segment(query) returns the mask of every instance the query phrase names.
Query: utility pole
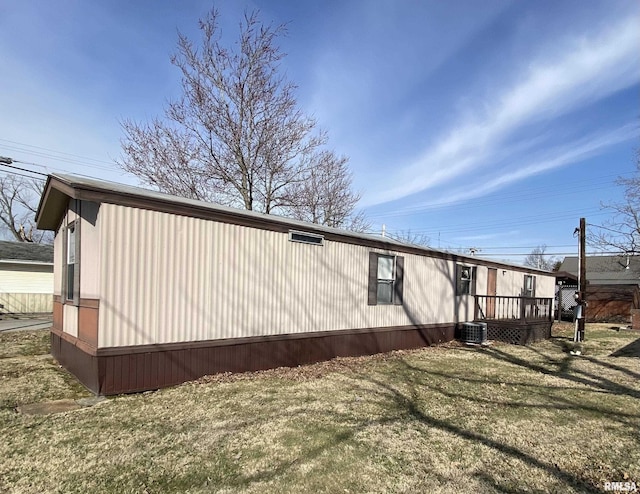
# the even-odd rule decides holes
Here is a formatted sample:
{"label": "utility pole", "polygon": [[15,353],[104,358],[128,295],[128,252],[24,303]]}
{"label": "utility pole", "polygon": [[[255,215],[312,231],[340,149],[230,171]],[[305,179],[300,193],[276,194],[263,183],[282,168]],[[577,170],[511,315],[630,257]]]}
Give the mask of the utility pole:
{"label": "utility pole", "polygon": [[586,297],[586,287],[587,283],[586,274],[586,256],[585,252],[586,242],[586,222],[585,218],[580,218],[579,237],[579,271],[578,276],[579,280],[578,304],[580,308],[579,312],[581,316],[577,320],[577,332],[576,336],[578,342],[583,342],[585,339]]}

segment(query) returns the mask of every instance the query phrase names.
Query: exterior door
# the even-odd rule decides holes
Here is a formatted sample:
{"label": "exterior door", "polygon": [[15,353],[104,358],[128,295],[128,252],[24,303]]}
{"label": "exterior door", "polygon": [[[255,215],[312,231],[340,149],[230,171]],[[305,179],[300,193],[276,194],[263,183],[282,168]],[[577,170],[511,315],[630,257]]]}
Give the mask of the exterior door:
{"label": "exterior door", "polygon": [[487,319],[495,319],[496,315],[496,306],[497,284],[497,269],[493,268],[488,268],[487,293],[486,316]]}

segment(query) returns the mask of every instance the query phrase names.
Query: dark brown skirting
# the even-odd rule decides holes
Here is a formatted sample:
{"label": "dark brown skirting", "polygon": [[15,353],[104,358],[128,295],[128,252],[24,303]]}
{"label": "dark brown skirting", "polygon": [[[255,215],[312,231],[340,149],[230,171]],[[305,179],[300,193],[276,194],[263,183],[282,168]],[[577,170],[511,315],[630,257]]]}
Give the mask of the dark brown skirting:
{"label": "dark brown skirting", "polygon": [[328,360],[340,356],[361,356],[401,349],[417,348],[453,340],[455,324],[451,324],[325,332],[303,335],[289,335],[228,340],[214,340],[176,344],[112,348],[96,350],[57,331],[52,331],[52,354],[88,388],[96,394],[108,395],[149,390],[175,385],[207,375],[223,372],[239,372],[260,370],[279,367],[288,367]]}
{"label": "dark brown skirting", "polygon": [[75,375],[78,380],[91,391],[97,394],[100,392],[98,369],[98,358],[84,351],[82,347],[76,345],[67,339],[62,337],[59,332],[51,329],[51,353],[56,360],[71,373]]}

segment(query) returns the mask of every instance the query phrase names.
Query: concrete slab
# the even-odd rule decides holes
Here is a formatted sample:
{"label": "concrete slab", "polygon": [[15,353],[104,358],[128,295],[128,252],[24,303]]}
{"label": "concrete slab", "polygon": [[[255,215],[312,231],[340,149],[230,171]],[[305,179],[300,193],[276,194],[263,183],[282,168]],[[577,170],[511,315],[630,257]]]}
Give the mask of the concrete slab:
{"label": "concrete slab", "polygon": [[82,408],[82,406],[72,399],[64,399],[23,405],[16,408],[18,412],[25,415],[41,415],[65,412]]}
{"label": "concrete slab", "polygon": [[26,415],[44,415],[65,412],[98,405],[107,402],[108,399],[104,397],[86,397],[75,400],[73,399],[63,399],[22,405],[17,407],[17,412]]}

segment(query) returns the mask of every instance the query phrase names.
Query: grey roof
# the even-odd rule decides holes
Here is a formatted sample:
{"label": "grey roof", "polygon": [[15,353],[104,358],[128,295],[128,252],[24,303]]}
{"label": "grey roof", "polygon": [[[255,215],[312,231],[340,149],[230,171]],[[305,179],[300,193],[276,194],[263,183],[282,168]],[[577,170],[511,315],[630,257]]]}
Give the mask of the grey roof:
{"label": "grey roof", "polygon": [[[59,180],[74,188],[84,188],[118,194],[123,196],[140,197],[179,204],[196,208],[226,213],[239,217],[253,218],[268,223],[285,225],[290,228],[314,231],[320,233],[336,234],[357,239],[372,240],[399,247],[409,248],[426,253],[438,253],[446,255],[453,255],[459,259],[467,259],[471,262],[488,263],[495,265],[516,268],[530,272],[550,273],[546,271],[507,262],[484,259],[480,257],[473,257],[422,246],[404,243],[388,237],[383,237],[376,235],[359,233],[323,225],[310,223],[272,214],[259,213],[254,211],[244,210],[198,200],[175,196],[161,192],[104,180],[94,179],[75,175],[52,173],[45,189],[45,195],[52,177]],[[43,202],[46,196],[43,195],[36,217],[38,221],[43,212]]]}
{"label": "grey roof", "polygon": [[[640,284],[640,256],[635,256],[616,255],[612,256],[586,256],[586,267],[587,279],[589,283],[602,285],[609,284]],[[566,257],[560,267],[559,271],[565,271],[575,275],[578,275],[578,256]]]}
{"label": "grey roof", "polygon": [[27,262],[38,262],[53,263],[53,245],[29,243],[30,242],[20,242],[0,241],[0,261],[10,261],[8,260]]}
{"label": "grey roof", "polygon": [[[283,223],[290,226],[298,227],[302,229],[311,227],[315,230],[331,233],[338,233],[354,237],[369,239],[383,240],[389,244],[402,245],[408,245],[391,238],[376,236],[371,234],[357,233],[350,231],[318,224],[314,224],[278,215],[273,213],[267,214],[249,210],[239,209],[214,203],[177,196],[161,192],[104,180],[93,179],[74,175],[55,173],[52,177],[59,178],[73,186],[86,186],[96,189],[100,189],[125,195],[144,197],[188,205],[223,212],[264,220],[270,222]],[[427,250],[435,250],[430,248]]]}

